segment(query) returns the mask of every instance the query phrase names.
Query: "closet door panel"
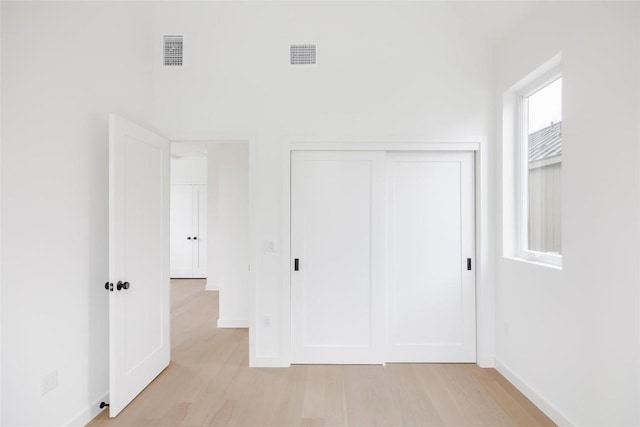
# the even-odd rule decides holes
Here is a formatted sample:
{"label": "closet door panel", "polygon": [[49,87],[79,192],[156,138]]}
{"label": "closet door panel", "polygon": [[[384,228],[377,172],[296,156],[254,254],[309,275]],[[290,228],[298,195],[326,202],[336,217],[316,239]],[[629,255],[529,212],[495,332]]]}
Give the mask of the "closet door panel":
{"label": "closet door panel", "polygon": [[384,312],[382,283],[384,262],[383,255],[382,212],[384,208],[383,153],[323,152],[294,152],[292,156],[292,262],[291,283],[292,313],[292,363],[382,363]]}
{"label": "closet door panel", "polygon": [[[475,316],[474,229],[474,199],[473,154],[469,152],[438,152],[434,153],[389,153],[388,158],[388,278],[387,282],[389,315],[388,362],[475,362]],[[466,261],[471,259],[469,269]]]}

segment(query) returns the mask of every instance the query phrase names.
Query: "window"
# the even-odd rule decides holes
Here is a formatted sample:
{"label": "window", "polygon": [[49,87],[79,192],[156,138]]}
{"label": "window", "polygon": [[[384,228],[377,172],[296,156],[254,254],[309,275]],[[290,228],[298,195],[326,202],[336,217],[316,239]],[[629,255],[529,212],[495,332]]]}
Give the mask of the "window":
{"label": "window", "polygon": [[519,166],[520,207],[517,220],[519,229],[518,244],[520,257],[531,260],[557,265],[561,264],[562,245],[561,214],[562,118],[562,79],[558,71],[554,73],[547,73],[544,78],[538,79],[519,92],[520,115],[518,148]]}
{"label": "window", "polygon": [[562,265],[562,159],[563,155],[562,132],[562,98],[561,53],[558,53],[504,92],[502,102],[502,207],[503,255],[508,258],[529,261],[556,268]]}

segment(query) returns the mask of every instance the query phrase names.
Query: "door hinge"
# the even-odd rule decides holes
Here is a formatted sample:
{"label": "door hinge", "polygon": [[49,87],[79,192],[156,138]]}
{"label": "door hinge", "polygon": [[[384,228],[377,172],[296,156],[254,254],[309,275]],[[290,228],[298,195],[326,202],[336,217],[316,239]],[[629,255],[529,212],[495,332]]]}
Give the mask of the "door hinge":
{"label": "door hinge", "polygon": [[471,258],[467,258],[467,270],[470,271],[472,270],[472,262]]}

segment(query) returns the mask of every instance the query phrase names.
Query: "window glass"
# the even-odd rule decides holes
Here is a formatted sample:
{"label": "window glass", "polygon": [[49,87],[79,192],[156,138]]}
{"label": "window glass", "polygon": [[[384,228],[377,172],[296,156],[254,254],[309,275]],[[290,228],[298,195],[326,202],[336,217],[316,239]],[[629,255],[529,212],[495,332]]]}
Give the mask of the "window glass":
{"label": "window glass", "polygon": [[523,225],[527,227],[523,237],[523,250],[556,255],[562,254],[561,241],[561,175],[562,153],[562,79],[559,78],[523,98],[526,117],[523,124],[526,128],[526,137],[523,163],[525,163],[523,181],[526,192]]}

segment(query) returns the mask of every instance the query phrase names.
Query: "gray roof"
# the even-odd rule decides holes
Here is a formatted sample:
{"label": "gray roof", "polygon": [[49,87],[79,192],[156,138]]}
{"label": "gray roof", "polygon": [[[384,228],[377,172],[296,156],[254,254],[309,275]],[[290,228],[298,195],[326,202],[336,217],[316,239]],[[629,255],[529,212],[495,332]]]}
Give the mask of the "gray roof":
{"label": "gray roof", "polygon": [[562,135],[561,126],[562,122],[553,123],[549,126],[528,135],[528,162],[534,162],[547,159],[553,157],[558,156],[562,154]]}

